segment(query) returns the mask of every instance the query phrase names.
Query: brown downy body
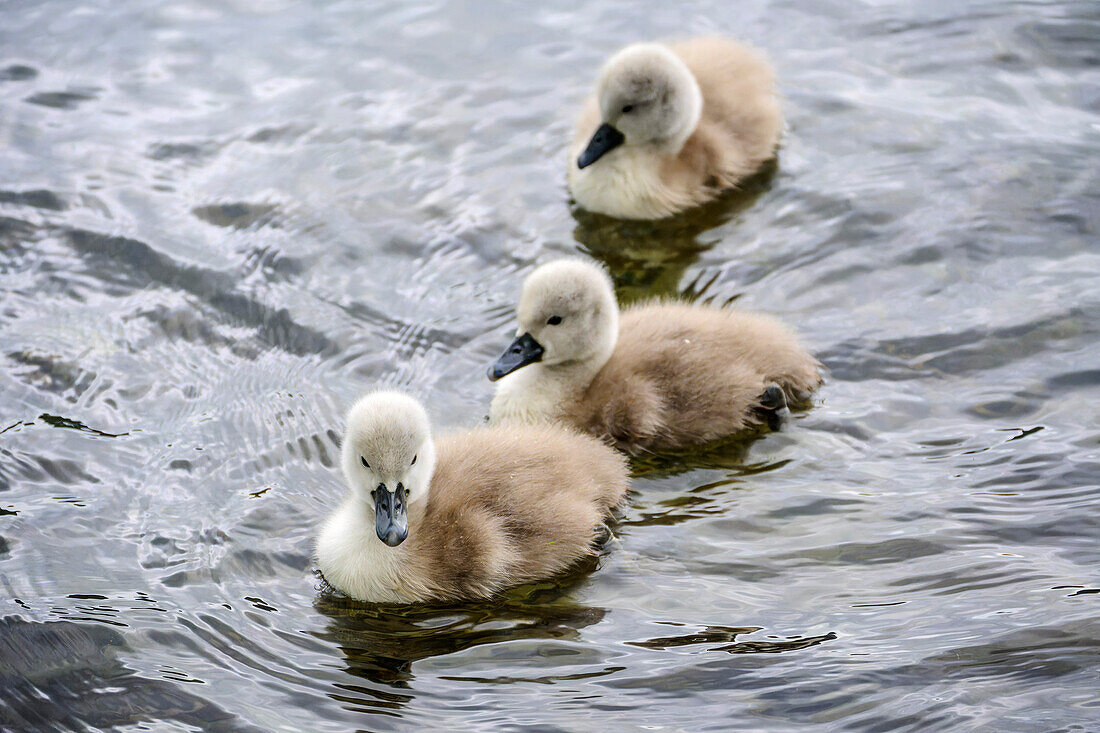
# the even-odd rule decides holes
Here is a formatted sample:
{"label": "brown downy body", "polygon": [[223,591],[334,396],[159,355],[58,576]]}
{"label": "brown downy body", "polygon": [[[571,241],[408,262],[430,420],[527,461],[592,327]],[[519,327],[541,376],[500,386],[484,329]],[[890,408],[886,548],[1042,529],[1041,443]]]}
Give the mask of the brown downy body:
{"label": "brown downy body", "polygon": [[409,565],[433,599],[486,598],[506,588],[559,575],[594,552],[594,531],[626,497],[627,473],[621,458],[590,438],[566,430],[518,426],[507,428],[482,428],[438,440],[439,458],[428,503],[418,526],[410,526]]}
{"label": "brown downy body", "polygon": [[490,410],[491,421],[528,423],[561,422],[600,438],[629,453],[682,449],[731,435],[767,420],[766,390],[775,385],[787,401],[803,401],[821,383],[820,364],[801,346],[789,328],[771,317],[738,310],[665,302],[636,305],[619,313],[609,276],[593,262],[566,259],[541,265],[525,280],[517,310],[517,338],[490,370],[490,378],[500,380]]}
{"label": "brown downy body", "polygon": [[[615,54],[602,69],[595,94],[584,105],[570,150],[569,174],[570,190],[579,205],[589,210],[620,218],[658,219],[707,202],[757,171],[775,152],[783,125],[772,69],[762,54],[745,45],[722,38],[699,38],[672,44],[637,44]],[[581,170],[578,161],[603,123],[624,130],[624,142]],[[639,115],[638,104],[654,94],[674,100],[662,117],[639,126],[631,117]],[[676,60],[690,73],[688,82],[675,72]],[[692,95],[698,95],[699,110],[693,110]],[[688,136],[683,134],[683,125],[690,125]]]}
{"label": "brown downy body", "polygon": [[367,602],[404,603],[485,598],[512,586],[556,576],[595,552],[596,528],[625,497],[628,477],[623,458],[597,439],[553,425],[474,429],[432,441],[427,415],[417,401],[400,393],[376,392],[363,397],[350,411],[340,459],[350,491],[319,532],[316,553],[319,569],[331,585],[351,596]]}
{"label": "brown downy body", "polygon": [[614,353],[587,388],[562,405],[561,413],[567,423],[612,442],[618,449],[631,453],[681,449],[701,445],[761,424],[765,414],[759,409],[763,392],[769,384],[779,384],[790,401],[804,401],[821,382],[818,363],[800,346],[788,327],[769,317],[735,310],[656,302],[632,306],[621,313],[619,338]]}

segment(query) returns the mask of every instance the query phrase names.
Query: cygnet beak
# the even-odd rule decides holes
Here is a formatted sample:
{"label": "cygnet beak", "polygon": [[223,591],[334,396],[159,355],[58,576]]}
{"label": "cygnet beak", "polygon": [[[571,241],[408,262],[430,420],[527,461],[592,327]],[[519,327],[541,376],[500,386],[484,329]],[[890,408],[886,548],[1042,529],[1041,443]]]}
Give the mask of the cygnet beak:
{"label": "cygnet beak", "polygon": [[602,123],[596,131],[585,149],[577,160],[578,169],[582,169],[595,162],[604,155],[625,142],[625,137],[618,129],[607,123]]}
{"label": "cygnet beak", "polygon": [[529,333],[525,333],[515,339],[493,365],[489,367],[487,374],[489,380],[494,382],[516,370],[529,364],[540,361],[544,352],[543,348]]}
{"label": "cygnet beak", "polygon": [[403,542],[408,534],[408,521],[406,508],[408,495],[408,491],[399,482],[396,489],[392,494],[384,484],[379,484],[371,494],[375,503],[377,536],[390,547],[395,547]]}

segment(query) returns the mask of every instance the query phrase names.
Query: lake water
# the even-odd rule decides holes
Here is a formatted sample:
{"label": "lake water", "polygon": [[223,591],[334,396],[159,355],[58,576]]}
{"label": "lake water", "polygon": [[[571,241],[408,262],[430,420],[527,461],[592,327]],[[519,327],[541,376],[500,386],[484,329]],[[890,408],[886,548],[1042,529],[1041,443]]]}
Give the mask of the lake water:
{"label": "lake water", "polygon": [[[1100,729],[1100,14],[1095,2],[685,2],[159,2],[8,2],[0,10],[0,730],[659,730],[1064,731]],[[316,526],[344,491],[335,464],[344,409],[374,385],[405,387],[426,401],[438,426],[478,424],[492,392],[483,370],[509,340],[518,284],[537,262],[583,252],[609,264],[624,300],[668,293],[773,312],[796,327],[830,373],[813,406],[782,431],[695,455],[638,465],[635,494],[600,561],[561,581],[518,589],[495,602],[411,609],[369,607],[321,593],[310,555]],[[708,33],[740,37],[768,50],[778,70],[788,124],[777,164],[737,193],[695,214],[660,224],[624,224],[570,210],[563,163],[573,118],[602,58],[632,40]]]}

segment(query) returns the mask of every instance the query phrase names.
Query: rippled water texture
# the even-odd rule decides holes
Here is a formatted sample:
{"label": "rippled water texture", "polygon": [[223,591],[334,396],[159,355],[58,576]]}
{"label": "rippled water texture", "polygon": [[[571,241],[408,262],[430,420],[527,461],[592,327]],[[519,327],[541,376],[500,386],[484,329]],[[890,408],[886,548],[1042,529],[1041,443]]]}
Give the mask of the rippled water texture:
{"label": "rippled water texture", "polygon": [[[1095,3],[858,2],[524,3],[95,2],[9,2],[0,8],[0,721],[2,730],[110,728],[173,730],[729,730],[1096,730],[1100,725],[1100,183],[1100,14]],[[783,431],[696,455],[637,465],[637,492],[600,561],[559,582],[522,588],[495,602],[440,608],[372,608],[320,593],[310,557],[314,528],[343,491],[334,463],[343,410],[359,392],[378,384],[406,387],[427,401],[438,425],[476,425],[492,394],[483,369],[507,341],[519,281],[538,261],[582,252],[611,266],[624,300],[667,293],[771,311],[797,327],[831,372],[814,405]],[[570,210],[564,186],[564,145],[599,61],[628,40],[702,33],[737,35],[768,49],[779,71],[789,125],[777,163],[738,192],[694,215],[659,224],[622,224]]]}

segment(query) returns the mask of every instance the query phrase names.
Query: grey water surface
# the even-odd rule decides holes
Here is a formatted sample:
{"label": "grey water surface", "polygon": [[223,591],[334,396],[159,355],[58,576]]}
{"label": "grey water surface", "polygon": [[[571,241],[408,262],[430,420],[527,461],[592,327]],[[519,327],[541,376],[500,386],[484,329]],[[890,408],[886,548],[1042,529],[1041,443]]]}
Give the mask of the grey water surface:
{"label": "grey water surface", "polygon": [[[1096,2],[611,2],[365,2],[26,0],[0,6],[0,730],[398,731],[895,730],[1063,731],[1100,729],[1100,16]],[[636,490],[604,553],[566,579],[518,589],[493,602],[402,609],[371,607],[322,592],[310,556],[315,528],[343,491],[335,463],[343,411],[360,392],[378,385],[406,388],[427,402],[438,426],[477,425],[492,393],[483,370],[510,338],[514,295],[535,264],[562,255],[594,256],[609,264],[624,300],[669,294],[772,312],[795,326],[829,370],[828,383],[786,429],[690,455],[638,463]],[[630,40],[711,33],[741,37],[767,50],[778,70],[788,124],[777,163],[737,192],[694,214],[656,224],[624,224],[570,209],[563,162],[574,115],[602,58]]]}

